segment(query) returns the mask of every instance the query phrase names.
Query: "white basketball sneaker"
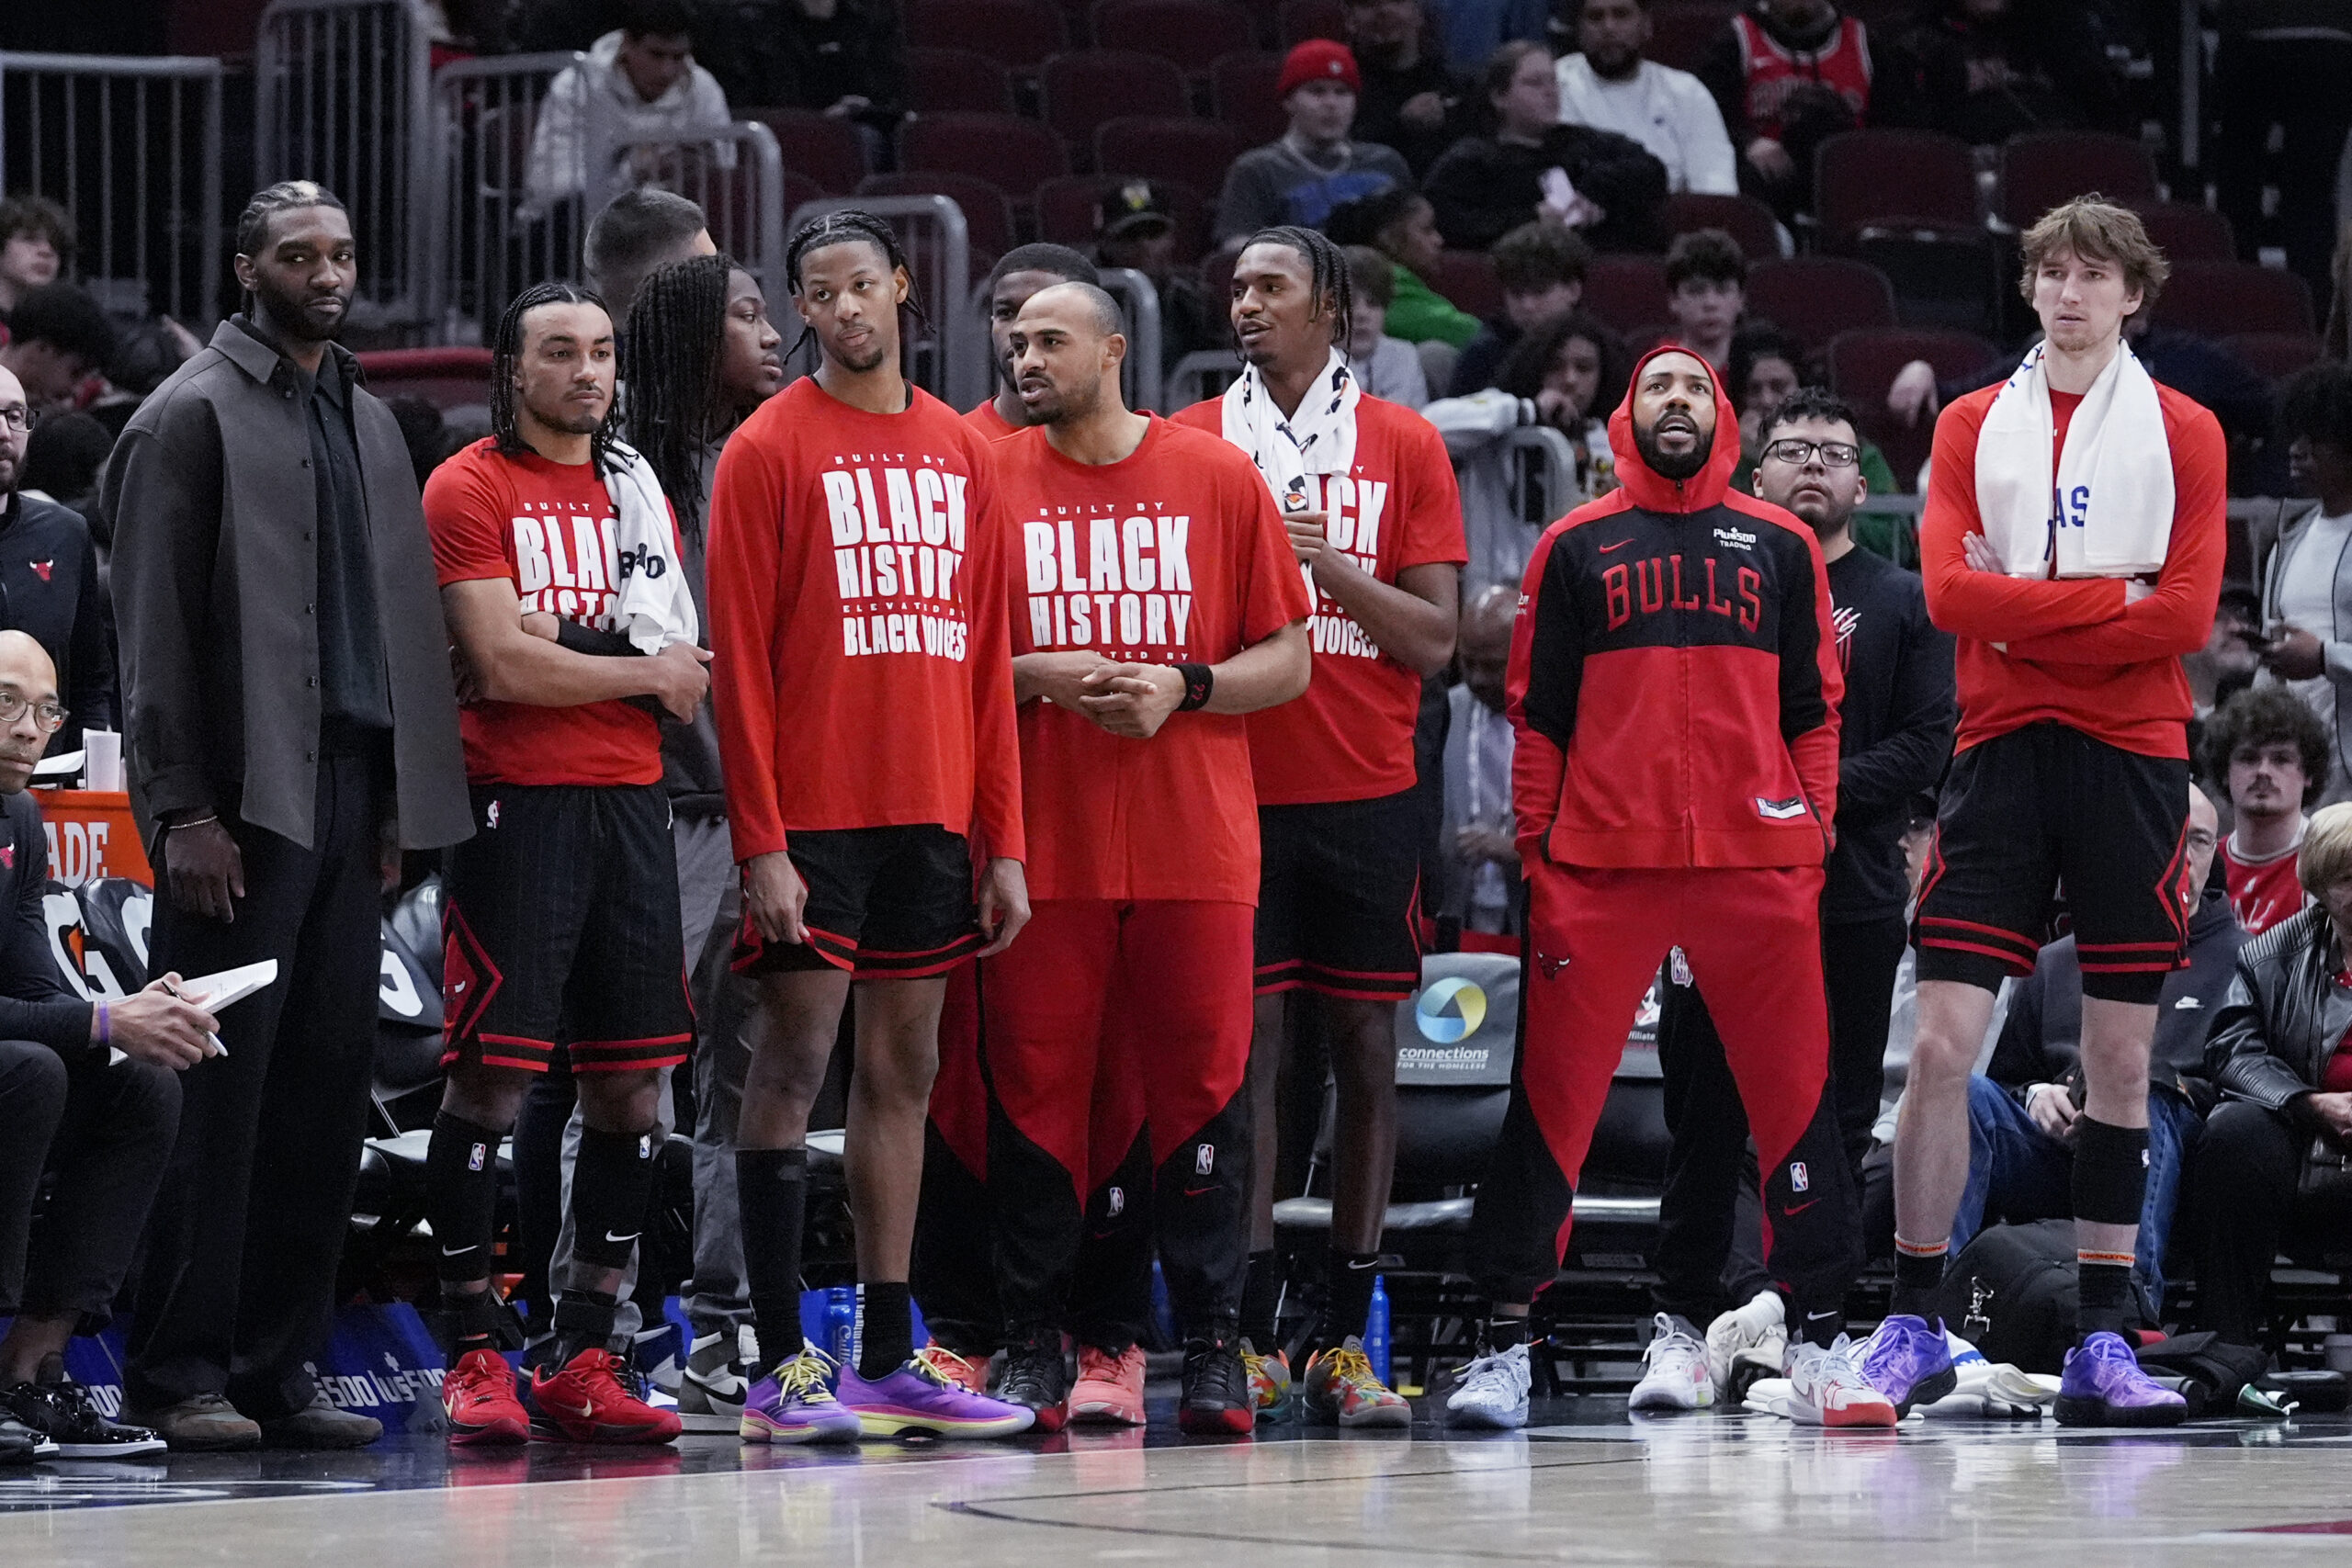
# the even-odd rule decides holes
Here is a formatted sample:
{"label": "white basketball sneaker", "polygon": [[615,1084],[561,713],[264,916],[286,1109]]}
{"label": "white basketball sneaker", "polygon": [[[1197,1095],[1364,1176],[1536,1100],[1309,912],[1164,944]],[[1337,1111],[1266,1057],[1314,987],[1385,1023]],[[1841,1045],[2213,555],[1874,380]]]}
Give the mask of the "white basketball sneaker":
{"label": "white basketball sneaker", "polygon": [[1792,1418],[1801,1424],[1837,1427],[1894,1427],[1898,1419],[1894,1405],[1867,1381],[1860,1367],[1860,1348],[1841,1333],[1829,1348],[1799,1341],[1790,1348],[1786,1372],[1792,1382]]}
{"label": "white basketball sneaker", "polygon": [[1706,1331],[1706,1353],[1710,1374],[1717,1395],[1728,1403],[1736,1403],[1744,1396],[1745,1385],[1758,1377],[1777,1377],[1785,1364],[1788,1336],[1781,1296],[1775,1291],[1768,1290],[1758,1292],[1748,1303],[1717,1316]]}
{"label": "white basketball sneaker", "polygon": [[1631,1393],[1628,1408],[1633,1411],[1667,1411],[1688,1410],[1712,1405],[1715,1390],[1709,1368],[1709,1353],[1686,1320],[1661,1312],[1655,1315],[1655,1334],[1644,1352],[1645,1373]]}
{"label": "white basketball sneaker", "polygon": [[1446,1406],[1453,1426],[1505,1428],[1524,1427],[1529,1416],[1532,1373],[1529,1348],[1522,1342],[1507,1349],[1476,1359],[1462,1371],[1460,1386],[1449,1396]]}

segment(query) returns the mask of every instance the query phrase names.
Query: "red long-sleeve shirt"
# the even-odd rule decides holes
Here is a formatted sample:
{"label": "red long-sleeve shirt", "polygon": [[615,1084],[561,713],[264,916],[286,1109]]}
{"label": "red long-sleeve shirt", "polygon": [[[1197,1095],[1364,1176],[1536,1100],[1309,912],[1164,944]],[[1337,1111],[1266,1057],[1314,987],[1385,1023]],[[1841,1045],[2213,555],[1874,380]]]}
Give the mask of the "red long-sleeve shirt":
{"label": "red long-sleeve shirt", "polygon": [[936,823],[960,834],[976,827],[990,857],[1025,857],[1007,604],[1007,528],[984,439],[944,403],[917,389],[906,412],[881,416],[844,405],[809,378],[768,400],[728,442],[718,466],[709,512],[708,584],[714,705],[734,851],[739,861],[786,849],[787,832]]}
{"label": "red long-sleeve shirt", "polygon": [[[1931,619],[1958,638],[1956,661],[1960,710],[1956,751],[2037,721],[2056,721],[2126,751],[2165,758],[2187,758],[2186,725],[2194,705],[2178,657],[2203,646],[2211,633],[2226,553],[2227,446],[2215,416],[2180,392],[2157,385],[2175,478],[2175,513],[2165,562],[2151,594],[2129,605],[2122,579],[2029,580],[1971,569],[1965,561],[1963,537],[1982,531],[1975,488],[1976,445],[1982,423],[2001,384],[1957,399],[1938,420],[1928,499],[1920,525],[1921,568]],[[2055,395],[2056,449],[2062,452],[2075,398]]]}

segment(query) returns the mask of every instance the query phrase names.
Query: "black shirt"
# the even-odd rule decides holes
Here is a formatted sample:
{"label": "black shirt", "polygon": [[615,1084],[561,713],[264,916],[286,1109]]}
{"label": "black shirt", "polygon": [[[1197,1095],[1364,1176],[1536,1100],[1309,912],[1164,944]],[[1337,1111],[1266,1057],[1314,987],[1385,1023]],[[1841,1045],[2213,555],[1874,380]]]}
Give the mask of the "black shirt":
{"label": "black shirt", "polygon": [[62,980],[52,951],[43,908],[48,867],[45,835],[40,811],[29,793],[18,792],[0,798],[0,1037],[47,1044],[62,1055],[91,1050],[91,1004],[75,997]]}
{"label": "black shirt", "polygon": [[349,389],[336,357],[328,355],[316,377],[297,372],[298,384],[306,388],[307,422],[317,498],[318,627],[322,718],[364,728],[390,728],[390,702],[374,589],[368,518],[358,456],[351,423]]}
{"label": "black shirt", "polygon": [[1422,183],[1448,247],[1486,251],[1506,231],[1536,220],[1545,171],[1562,168],[1577,191],[1604,209],[1605,220],[1584,231],[1595,250],[1622,252],[1663,249],[1658,213],[1668,191],[1665,165],[1639,143],[1614,132],[1566,123],[1550,128],[1541,143],[1533,146],[1483,137],[1465,137],[1441,157]]}
{"label": "black shirt", "polygon": [[[1390,146],[1403,156],[1417,178],[1424,177],[1431,165],[1465,130],[1461,111],[1463,85],[1443,62],[1425,55],[1411,67],[1400,69],[1360,62],[1361,91],[1350,135],[1354,139]],[[1439,124],[1426,129],[1408,124],[1400,115],[1405,103],[1425,93],[1435,93],[1444,101],[1446,113]]]}
{"label": "black shirt", "polygon": [[1828,564],[1827,570],[1846,692],[1840,708],[1840,758],[1836,848],[1827,864],[1820,914],[1825,923],[1880,919],[1904,910],[1909,888],[1901,840],[1915,797],[1937,787],[1950,758],[1956,716],[1953,639],[1929,622],[1920,577],[1858,547]]}
{"label": "black shirt", "polygon": [[71,713],[66,727],[51,740],[50,751],[61,755],[80,749],[83,729],[116,728],[115,666],[107,637],[95,547],[85,519],[70,507],[17,493],[0,504],[0,629],[22,630],[41,645],[56,667],[61,698]]}

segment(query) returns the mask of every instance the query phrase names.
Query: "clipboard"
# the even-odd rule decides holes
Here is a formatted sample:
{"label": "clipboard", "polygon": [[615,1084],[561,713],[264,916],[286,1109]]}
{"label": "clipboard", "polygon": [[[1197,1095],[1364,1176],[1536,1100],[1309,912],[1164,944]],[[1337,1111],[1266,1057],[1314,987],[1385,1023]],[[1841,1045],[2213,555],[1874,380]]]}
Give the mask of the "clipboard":
{"label": "clipboard", "polygon": [[[278,976],[278,962],[269,959],[180,982],[175,994],[216,1015],[220,1010],[275,983]],[[216,1033],[206,1036],[216,1056],[227,1055]],[[125,1059],[125,1054],[118,1049],[109,1049],[109,1066]]]}

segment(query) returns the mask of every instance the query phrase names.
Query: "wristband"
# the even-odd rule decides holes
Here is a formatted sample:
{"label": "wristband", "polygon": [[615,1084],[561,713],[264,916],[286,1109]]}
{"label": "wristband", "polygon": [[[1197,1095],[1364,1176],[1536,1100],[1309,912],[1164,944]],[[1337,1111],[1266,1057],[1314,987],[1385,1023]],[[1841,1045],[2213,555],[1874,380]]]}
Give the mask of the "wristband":
{"label": "wristband", "polygon": [[1185,692],[1176,712],[1195,711],[1204,707],[1213,696],[1215,681],[1212,666],[1201,663],[1181,663],[1174,667],[1184,682]]}
{"label": "wristband", "polygon": [[164,831],[174,831],[218,822],[220,818],[216,813],[183,822],[165,825]]}
{"label": "wristband", "polygon": [[96,1043],[103,1048],[110,1045],[110,1016],[107,1002],[95,1002],[96,1024]]}

